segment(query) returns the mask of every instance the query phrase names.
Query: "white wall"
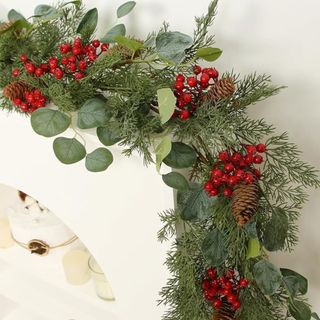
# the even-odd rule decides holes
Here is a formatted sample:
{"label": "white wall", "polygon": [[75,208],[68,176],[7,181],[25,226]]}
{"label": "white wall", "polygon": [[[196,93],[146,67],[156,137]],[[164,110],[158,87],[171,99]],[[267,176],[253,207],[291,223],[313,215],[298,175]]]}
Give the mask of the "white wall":
{"label": "white wall", "polygon": [[[289,86],[280,95],[256,106],[250,111],[253,116],[264,117],[278,127],[280,131],[289,131],[292,140],[297,142],[303,151],[305,159],[320,168],[320,143],[319,134],[320,112],[318,103],[320,99],[320,74],[319,70],[320,38],[320,2],[316,0],[299,1],[295,0],[270,0],[266,1],[252,0],[221,0],[215,29],[217,44],[225,53],[216,65],[221,71],[233,69],[244,74],[253,71],[272,74],[275,83]],[[318,231],[319,220],[318,209],[320,204],[319,191],[310,191],[311,200],[305,208],[300,224],[301,228],[300,244],[292,255],[279,255],[274,259],[283,265],[287,265],[305,274],[310,280],[310,297],[317,310],[320,311],[320,278],[318,270],[320,261],[320,237]],[[208,0],[195,1],[175,0],[137,0],[138,4],[133,15],[124,19],[131,33],[143,36],[150,30],[159,28],[163,20],[169,21],[172,27],[186,33],[191,33],[193,29],[193,16],[204,12],[209,2]],[[114,23],[114,9],[124,1],[85,0],[88,7],[98,6],[104,19],[99,24],[105,30]],[[30,0],[26,1],[18,0],[0,0],[0,11],[2,16],[9,8],[14,7],[30,14],[32,5],[48,1]]]}

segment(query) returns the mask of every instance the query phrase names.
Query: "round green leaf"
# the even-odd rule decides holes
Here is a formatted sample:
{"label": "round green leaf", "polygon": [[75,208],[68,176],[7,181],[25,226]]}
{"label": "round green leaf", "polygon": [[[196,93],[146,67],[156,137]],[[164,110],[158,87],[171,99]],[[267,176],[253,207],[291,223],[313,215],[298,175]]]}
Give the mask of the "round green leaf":
{"label": "round green leaf", "polygon": [[111,123],[107,125],[109,126],[102,127],[98,127],[97,130],[97,135],[101,143],[105,145],[106,146],[110,146],[115,144],[120,141],[121,141],[122,138],[120,138],[120,130],[117,124],[115,123]]}
{"label": "round green leaf", "polygon": [[57,9],[49,5],[44,4],[40,4],[42,5],[39,5],[35,8],[34,13],[35,17],[48,20],[53,19],[59,16],[59,13]]}
{"label": "round green leaf", "polygon": [[94,9],[89,10],[82,19],[77,29],[77,33],[78,33],[85,36],[91,35],[95,30],[97,26],[98,20],[98,11],[96,8],[92,8]]}
{"label": "round green leaf", "polygon": [[197,158],[197,154],[193,148],[181,142],[174,142],[173,144],[172,142],[172,147],[171,151],[167,157],[163,160],[164,163],[170,167],[178,169],[187,168],[191,167],[195,162]]}
{"label": "round green leaf", "polygon": [[284,278],[285,279],[289,277],[293,277],[297,279],[299,285],[298,287],[298,291],[303,295],[305,295],[307,293],[308,289],[308,281],[305,277],[298,273],[292,270],[284,268],[281,268],[280,270]]}
{"label": "round green leaf", "polygon": [[247,259],[254,258],[255,258],[261,255],[261,247],[260,243],[258,239],[249,239],[247,253]]}
{"label": "round green leaf", "polygon": [[181,211],[181,219],[189,221],[202,221],[206,219],[210,216],[210,207],[212,207],[216,201],[216,198],[210,197],[208,196],[201,185],[196,184],[192,186],[190,190],[182,192],[179,191],[177,196],[178,206]]}
{"label": "round green leaf", "polygon": [[69,126],[71,122],[71,118],[65,114],[57,110],[53,110],[45,108],[41,108],[32,113],[31,118],[31,124],[33,129],[36,133],[45,137],[52,137],[57,135],[65,131]]}
{"label": "round green leaf", "polygon": [[211,62],[216,60],[221,56],[222,52],[222,50],[218,48],[214,48],[209,47],[205,48],[201,48],[197,50],[196,55],[201,58],[207,61],[209,61]]}
{"label": "round green leaf", "polygon": [[267,295],[271,295],[275,293],[279,288],[282,282],[282,276],[279,268],[276,267],[268,261],[266,260],[261,260],[254,265],[253,272],[256,281],[259,287],[263,293]]}
{"label": "round green leaf", "polygon": [[185,54],[185,50],[191,47],[193,43],[193,39],[189,36],[185,34],[178,32],[165,32],[158,35],[156,39],[156,48],[159,55],[165,58],[178,64],[184,60]]}
{"label": "round green leaf", "polygon": [[212,267],[217,267],[224,263],[228,255],[227,250],[225,246],[225,237],[223,233],[219,230],[215,229],[208,234],[203,242],[202,247],[202,251],[204,256]]}
{"label": "round green leaf", "polygon": [[162,175],[162,178],[165,184],[172,188],[182,191],[188,190],[189,188],[189,184],[185,177],[179,173],[177,172],[171,172],[165,175]]}
{"label": "round green leaf", "polygon": [[107,124],[111,117],[110,112],[108,112],[105,100],[98,98],[94,98],[87,100],[84,104],[80,109],[78,113],[78,121],[77,123],[79,128],[84,129],[95,128],[99,126],[103,126]]}
{"label": "round green leaf", "polygon": [[311,312],[310,308],[307,304],[302,301],[295,300],[289,304],[289,311],[292,317],[297,320],[310,320],[311,318]]}
{"label": "round green leaf", "polygon": [[111,152],[108,149],[104,148],[98,148],[91,153],[87,154],[85,163],[87,170],[91,171],[92,172],[100,172],[105,170],[112,164],[113,160],[113,156]]}
{"label": "round green leaf", "polygon": [[174,94],[170,88],[162,88],[157,91],[158,102],[159,108],[160,119],[162,124],[166,123],[169,119],[170,120],[174,112],[176,105],[176,98]]}
{"label": "round green leaf", "polygon": [[124,24],[118,24],[108,31],[105,36],[100,40],[103,42],[111,43],[115,42],[115,37],[120,35],[125,36],[126,33],[126,29]]}
{"label": "round green leaf", "polygon": [[128,1],[120,6],[117,10],[117,17],[120,18],[126,15],[132,11],[136,4],[136,2],[134,1]]}
{"label": "round green leaf", "polygon": [[25,20],[26,20],[24,16],[15,10],[13,9],[11,9],[8,14],[8,20],[10,21]]}
{"label": "round green leaf", "polygon": [[77,162],[83,159],[86,155],[86,151],[84,146],[79,141],[74,138],[70,139],[70,138],[59,137],[54,140],[53,145],[54,152],[56,156],[62,163],[67,164],[72,164]]}

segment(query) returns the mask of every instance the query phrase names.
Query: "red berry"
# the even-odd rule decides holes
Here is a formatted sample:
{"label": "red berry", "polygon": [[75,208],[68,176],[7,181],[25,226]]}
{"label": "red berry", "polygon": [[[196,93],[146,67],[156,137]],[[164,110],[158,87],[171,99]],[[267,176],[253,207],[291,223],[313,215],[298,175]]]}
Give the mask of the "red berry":
{"label": "red berry", "polygon": [[48,63],[50,68],[53,69],[57,68],[58,66],[58,59],[55,57],[53,57],[49,59]]}
{"label": "red berry", "polygon": [[254,160],[254,156],[250,153],[248,154],[244,157],[244,159],[245,163],[249,165],[250,165],[252,164]]}
{"label": "red berry", "polygon": [[25,66],[25,68],[27,72],[32,74],[33,72],[34,74],[36,67],[35,69],[35,65],[31,63],[26,63]]}
{"label": "red berry", "polygon": [[224,173],[222,177],[221,178],[221,182],[226,183],[228,182],[229,176],[228,174]]}
{"label": "red berry", "polygon": [[219,153],[218,158],[223,162],[229,161],[229,155],[228,151],[222,151],[220,152]]}
{"label": "red berry", "polygon": [[245,179],[245,181],[247,184],[251,184],[255,182],[255,178],[254,177],[251,173],[247,173]]}
{"label": "red berry", "polygon": [[245,161],[246,160],[241,160],[239,164],[239,168],[244,169],[247,165]]}
{"label": "red berry", "polygon": [[232,172],[235,168],[233,164],[231,163],[226,163],[224,166],[224,170],[228,173]]}
{"label": "red berry", "polygon": [[183,98],[186,103],[190,103],[192,100],[192,95],[187,93],[183,95]]}
{"label": "red berry", "polygon": [[229,290],[231,289],[224,288],[222,292],[223,295],[226,296],[232,293],[233,292]]}
{"label": "red berry", "polygon": [[54,71],[54,75],[57,80],[59,80],[63,77],[64,73],[60,68],[56,68]]}
{"label": "red berry", "polygon": [[49,65],[46,63],[42,63],[44,64],[40,64],[40,68],[45,72],[48,72],[50,69]]}
{"label": "red berry", "polygon": [[95,48],[98,48],[100,45],[100,41],[98,40],[94,40],[93,39],[92,44]]}
{"label": "red berry", "polygon": [[252,145],[249,145],[245,146],[247,153],[252,154],[256,153],[257,151],[256,146]]}
{"label": "red berry", "polygon": [[44,73],[43,69],[39,68],[36,68],[35,73],[35,74],[37,77],[41,77]]}
{"label": "red berry", "polygon": [[211,172],[211,177],[214,178],[222,178],[223,174],[222,170],[218,169],[213,169]]}
{"label": "red berry", "polygon": [[214,187],[212,182],[210,181],[209,181],[205,183],[204,188],[207,192],[210,192]]}
{"label": "red berry", "polygon": [[88,60],[92,62],[96,60],[98,56],[94,53],[89,53],[88,56]]}
{"label": "red berry", "polygon": [[13,102],[16,106],[20,106],[20,105],[22,102],[20,98],[15,98],[13,101]]}
{"label": "red berry", "polygon": [[256,164],[261,164],[263,161],[263,157],[261,155],[257,155],[253,158],[253,162]]}
{"label": "red berry", "polygon": [[77,67],[75,63],[69,63],[68,66],[68,70],[71,72],[75,72],[77,69]]}
{"label": "red berry", "polygon": [[61,45],[60,45],[59,49],[62,54],[65,54],[71,51],[71,47],[72,48],[70,44],[66,43],[65,43]]}
{"label": "red berry", "polygon": [[23,102],[22,102],[20,106],[21,111],[26,112],[27,110],[28,112],[29,106],[27,103]]}
{"label": "red berry", "polygon": [[214,185],[214,186],[219,187],[221,184],[222,183],[221,178],[214,178],[213,177],[212,182]]}
{"label": "red berry", "polygon": [[182,110],[179,117],[180,117],[180,119],[184,121],[189,119],[190,115],[190,112],[187,110]]}
{"label": "red berry", "polygon": [[203,290],[208,290],[211,286],[210,281],[208,279],[204,279],[202,282],[201,286]]}
{"label": "red berry", "polygon": [[239,152],[235,152],[231,157],[231,161],[235,163],[239,163],[243,158],[241,154]]}
{"label": "red berry", "polygon": [[238,300],[237,300],[233,302],[232,305],[232,306],[234,310],[238,310],[241,306],[241,302]]}
{"label": "red berry", "polygon": [[74,41],[74,46],[77,47],[81,47],[82,45],[82,40],[80,38],[76,38]]}
{"label": "red berry", "polygon": [[238,178],[235,176],[230,176],[228,179],[228,184],[231,186],[235,186],[238,182]]}
{"label": "red berry", "polygon": [[229,290],[233,288],[233,283],[227,280],[224,284],[224,288],[229,289]]}
{"label": "red berry", "polygon": [[178,91],[182,91],[184,88],[184,83],[180,81],[178,81],[175,83],[175,87]]}
{"label": "red berry", "polygon": [[244,278],[241,278],[239,281],[239,285],[241,288],[245,288],[248,287],[249,283],[249,280]]}
{"label": "red berry", "polygon": [[239,180],[243,180],[244,179],[246,175],[244,170],[240,169],[238,169],[237,171],[236,169],[235,175]]}
{"label": "red berry", "polygon": [[20,56],[20,60],[23,62],[27,62],[28,60],[27,56],[25,54],[21,54]]}
{"label": "red berry", "polygon": [[219,72],[214,68],[210,68],[208,71],[208,76],[209,74],[210,78],[218,78],[219,74]]}
{"label": "red berry", "polygon": [[197,84],[197,79],[194,77],[189,77],[187,80],[187,84],[191,87],[195,87]]}
{"label": "red berry", "polygon": [[261,174],[260,170],[255,168],[254,170],[253,168],[253,173],[259,180],[261,178]]}
{"label": "red berry", "polygon": [[216,299],[212,301],[212,304],[215,309],[220,309],[222,305],[222,301],[220,299]]}
{"label": "red berry", "polygon": [[185,80],[185,79],[184,75],[180,74],[179,73],[176,77],[176,82],[184,82]]}
{"label": "red berry", "polygon": [[110,46],[106,43],[102,43],[104,44],[101,44],[101,50],[103,51],[107,51],[109,47]]}
{"label": "red berry", "polygon": [[80,79],[84,78],[84,74],[80,72],[78,72],[74,75],[76,80],[80,80]]}
{"label": "red berry", "polygon": [[79,70],[86,70],[87,68],[87,62],[83,60],[81,60],[81,62],[80,60],[78,64]]}
{"label": "red berry", "polygon": [[210,268],[207,270],[207,274],[209,278],[214,279],[216,278],[216,269],[214,268]]}
{"label": "red berry", "polygon": [[199,65],[195,65],[193,69],[194,73],[197,75],[199,75],[201,73],[202,69]]}
{"label": "red berry", "polygon": [[213,297],[206,292],[204,294],[205,299],[208,301],[212,301]]}
{"label": "red berry", "polygon": [[67,65],[69,62],[69,58],[67,56],[63,56],[65,57],[62,57],[61,62],[63,65]]}
{"label": "red berry", "polygon": [[257,147],[256,148],[257,152],[262,153],[264,153],[266,150],[266,145],[264,144],[259,144],[255,146]]}
{"label": "red berry", "polygon": [[232,304],[236,301],[237,301],[238,297],[238,296],[232,293],[230,294],[226,297],[228,302]]}
{"label": "red berry", "polygon": [[223,195],[226,197],[231,197],[233,193],[233,190],[230,188],[225,188],[223,191]]}
{"label": "red berry", "polygon": [[14,69],[12,72],[12,76],[14,77],[18,77],[20,74],[21,73],[19,69]]}
{"label": "red berry", "polygon": [[201,84],[207,84],[209,82],[210,78],[208,74],[207,73],[203,73],[200,78],[200,79]]}
{"label": "red berry", "polygon": [[68,58],[69,59],[69,63],[75,63],[76,61],[76,56],[73,55]]}
{"label": "red berry", "polygon": [[214,197],[218,195],[219,194],[219,190],[215,188],[212,189],[212,191],[211,189],[209,193],[211,197]]}
{"label": "red berry", "polygon": [[179,99],[176,104],[178,108],[183,109],[185,108],[183,107],[185,107],[187,103],[183,100]]}
{"label": "red berry", "polygon": [[73,47],[72,51],[73,55],[77,56],[81,54],[82,54],[82,48],[80,47]]}
{"label": "red berry", "polygon": [[214,298],[214,297],[217,293],[217,292],[216,288],[210,287],[207,291],[207,292],[210,297]]}

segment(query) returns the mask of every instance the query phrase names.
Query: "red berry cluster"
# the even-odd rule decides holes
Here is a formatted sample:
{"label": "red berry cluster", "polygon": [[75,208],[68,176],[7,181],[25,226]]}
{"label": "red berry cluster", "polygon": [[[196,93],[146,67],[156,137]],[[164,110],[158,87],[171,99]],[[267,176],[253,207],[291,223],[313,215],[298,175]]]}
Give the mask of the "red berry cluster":
{"label": "red berry cluster", "polygon": [[241,151],[230,152],[226,150],[219,153],[218,157],[219,161],[216,162],[210,172],[210,178],[204,185],[205,191],[212,197],[222,194],[226,197],[232,197],[234,187],[238,184],[244,182],[248,184],[251,184],[261,177],[261,173],[259,169],[255,168],[254,165],[261,164],[264,160],[261,154],[266,151],[266,145],[262,144],[256,145],[244,145]]}
{"label": "red berry cluster", "polygon": [[207,271],[207,276],[202,282],[202,287],[204,296],[206,300],[212,304],[213,308],[217,309],[221,308],[222,304],[226,303],[230,304],[233,310],[237,310],[241,307],[241,303],[239,299],[240,290],[248,287],[250,281],[244,278],[240,278],[235,270],[229,270],[225,273],[223,277],[218,277],[216,269],[210,267]]}
{"label": "red berry cluster", "polygon": [[187,78],[183,74],[178,74],[174,85],[175,89],[174,93],[177,99],[176,106],[176,110],[173,117],[178,117],[182,120],[187,120],[190,116],[196,110],[198,103],[203,97],[203,91],[209,88],[214,82],[214,80],[218,78],[219,74],[217,70],[213,68],[206,68],[202,69],[200,66],[196,65],[193,69],[194,75]]}
{"label": "red berry cluster", "polygon": [[27,92],[24,93],[24,99],[16,98],[13,102],[15,106],[19,107],[22,112],[26,112],[31,113],[40,108],[43,108],[46,104],[46,97],[42,94],[40,90],[36,89],[35,90]]}
{"label": "red berry cluster", "polygon": [[[84,45],[80,38],[76,38],[73,43],[64,43],[60,45],[59,50],[62,58],[52,57],[45,63],[40,64],[38,66],[31,62],[25,54],[20,55],[20,59],[24,64],[24,68],[27,73],[41,78],[45,74],[51,73],[57,80],[62,79],[65,75],[70,76],[77,80],[79,80],[85,77],[85,71],[91,63],[92,63],[98,58],[100,54],[108,49],[108,44],[102,43],[98,40],[93,40],[91,43]],[[18,69],[14,69],[11,74],[15,77],[18,77],[22,71]]]}

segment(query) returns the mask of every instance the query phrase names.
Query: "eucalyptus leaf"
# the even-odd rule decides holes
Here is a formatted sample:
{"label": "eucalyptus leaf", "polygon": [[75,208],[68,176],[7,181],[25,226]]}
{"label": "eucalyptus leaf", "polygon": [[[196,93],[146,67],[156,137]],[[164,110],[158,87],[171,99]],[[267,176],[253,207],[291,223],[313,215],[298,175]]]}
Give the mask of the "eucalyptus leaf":
{"label": "eucalyptus leaf", "polygon": [[174,112],[176,105],[176,98],[174,94],[170,88],[162,88],[157,91],[157,93],[159,109],[161,123],[163,124],[170,120]]}
{"label": "eucalyptus leaf", "polygon": [[203,189],[202,185],[195,185],[190,190],[182,192],[178,191],[178,205],[181,211],[181,219],[188,221],[202,221],[206,219],[210,216],[210,209],[214,204],[216,202],[216,198],[210,197],[207,194]]}
{"label": "eucalyptus leaf", "polygon": [[279,288],[282,282],[282,275],[279,268],[278,268],[268,261],[266,260],[261,260],[254,265],[253,269],[253,273],[256,281],[259,287],[263,293],[267,295],[271,295],[275,293]]}
{"label": "eucalyptus leaf", "polygon": [[285,279],[289,277],[295,277],[297,280],[299,285],[298,290],[302,295],[305,295],[307,293],[308,289],[308,281],[305,277],[298,273],[292,270],[284,268],[281,268],[280,270],[284,278]]}
{"label": "eucalyptus leaf", "polygon": [[134,8],[136,4],[136,2],[134,1],[128,1],[120,6],[117,10],[117,17],[120,18],[126,15],[131,12]]}
{"label": "eucalyptus leaf", "polygon": [[307,304],[302,301],[296,300],[295,300],[289,304],[289,311],[292,317],[297,320],[310,320],[311,318],[311,312],[310,308]]}
{"label": "eucalyptus leaf", "polygon": [[60,15],[57,9],[49,5],[43,4],[41,4],[37,6],[34,11],[34,15],[37,19],[38,18],[46,20],[49,20],[57,18]]}
{"label": "eucalyptus leaf", "polygon": [[181,142],[173,142],[172,144],[172,148],[170,154],[165,158],[163,162],[170,167],[177,169],[188,168],[192,166],[195,162],[197,158],[197,154],[193,148]]}
{"label": "eucalyptus leaf", "polygon": [[228,254],[227,250],[225,246],[225,237],[223,233],[219,230],[218,229],[214,229],[207,235],[203,242],[202,247],[202,251],[204,256],[208,262],[209,265],[213,267],[217,267],[223,264],[227,258]]}
{"label": "eucalyptus leaf", "polygon": [[53,110],[46,108],[42,108],[33,112],[31,116],[31,125],[33,129],[36,133],[45,137],[52,137],[57,135],[65,131],[69,127],[71,122],[71,118],[67,115],[57,110]]}
{"label": "eucalyptus leaf", "polygon": [[90,36],[95,30],[97,26],[98,20],[98,11],[96,8],[92,8],[94,9],[89,10],[82,19],[77,29],[77,33],[78,33],[84,36]]}
{"label": "eucalyptus leaf", "polygon": [[97,135],[101,143],[105,145],[105,146],[109,146],[113,145],[117,143],[122,139],[120,136],[120,129],[117,123],[111,122],[106,126],[97,128]]}
{"label": "eucalyptus leaf", "polygon": [[83,159],[86,155],[86,151],[84,146],[79,141],[74,138],[69,138],[59,137],[54,140],[53,145],[54,152],[56,156],[62,163],[67,164],[72,164],[77,162]]}
{"label": "eucalyptus leaf", "polygon": [[107,108],[106,102],[104,99],[96,98],[88,99],[80,109],[78,113],[78,121],[77,123],[79,128],[84,129],[94,128],[106,125],[110,119],[111,115]]}
{"label": "eucalyptus leaf", "polygon": [[286,286],[286,288],[289,292],[291,296],[297,296],[299,294],[299,290],[300,286],[298,278],[297,278],[293,276],[286,276],[288,277],[284,277],[284,281]]}
{"label": "eucalyptus leaf", "polygon": [[260,243],[258,239],[249,239],[248,244],[247,255],[247,259],[254,258],[255,258],[261,255],[261,247]]}
{"label": "eucalyptus leaf", "polygon": [[157,146],[155,150],[156,156],[156,166],[158,173],[160,170],[160,168],[163,161],[167,156],[170,152],[172,147],[172,142],[170,137],[166,136],[162,138],[162,139],[158,146]]}
{"label": "eucalyptus leaf", "polygon": [[126,47],[135,52],[140,49],[143,48],[143,43],[140,42],[126,37],[122,35],[118,35],[114,37],[114,39],[117,43],[122,45]]}
{"label": "eucalyptus leaf", "polygon": [[222,52],[222,50],[218,48],[214,48],[208,47],[206,48],[201,48],[197,50],[196,54],[198,57],[210,62],[212,62],[216,60],[221,56]]}
{"label": "eucalyptus leaf", "polygon": [[287,236],[289,226],[288,219],[285,213],[280,208],[276,208],[273,213],[271,219],[267,223],[264,228],[263,233],[263,237],[262,242],[265,248],[269,251],[276,251],[281,249],[284,247]]}
{"label": "eucalyptus leaf", "polygon": [[8,20],[11,21],[24,20],[26,21],[25,17],[21,14],[15,10],[13,9],[11,9],[8,14]]}
{"label": "eucalyptus leaf", "polygon": [[317,313],[313,312],[311,315],[311,317],[317,320],[320,320],[320,318]]}
{"label": "eucalyptus leaf", "polygon": [[87,154],[85,163],[87,170],[91,171],[92,172],[99,172],[104,171],[112,164],[113,160],[113,156],[111,152],[108,149],[104,148],[98,148],[92,152],[88,154]]}
{"label": "eucalyptus leaf", "polygon": [[172,188],[182,191],[185,191],[189,189],[189,184],[185,177],[181,174],[177,172],[171,172],[165,175],[162,175],[162,178],[165,184]]}
{"label": "eucalyptus leaf", "polygon": [[160,56],[173,62],[177,64],[181,63],[185,57],[185,50],[191,47],[193,43],[193,39],[189,36],[185,34],[178,32],[163,32],[158,35],[156,39],[156,49],[159,55]]}
{"label": "eucalyptus leaf", "polygon": [[121,35],[121,36],[125,36],[126,32],[126,29],[124,24],[118,24],[108,31],[105,36],[100,40],[103,42],[112,43],[116,42],[115,39],[115,37]]}

